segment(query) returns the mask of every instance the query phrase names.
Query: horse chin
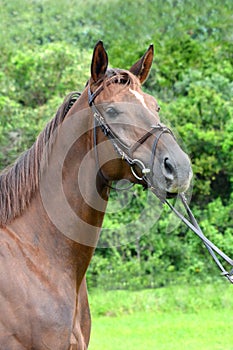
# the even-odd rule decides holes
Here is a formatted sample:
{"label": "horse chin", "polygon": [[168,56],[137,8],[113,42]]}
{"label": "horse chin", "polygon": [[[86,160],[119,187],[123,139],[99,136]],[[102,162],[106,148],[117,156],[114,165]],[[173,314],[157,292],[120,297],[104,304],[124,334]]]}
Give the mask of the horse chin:
{"label": "horse chin", "polygon": [[161,191],[157,191],[157,193],[156,193],[153,191],[161,201],[165,201],[167,199],[172,199],[177,197],[177,195],[181,192],[175,192],[163,191],[159,190]]}
{"label": "horse chin", "polygon": [[175,198],[178,194],[178,193],[173,192],[175,193],[167,192],[166,193],[166,198],[169,199]]}
{"label": "horse chin", "polygon": [[168,191],[164,190],[158,190],[156,191],[157,192],[153,191],[156,195],[161,201],[166,201],[164,200],[169,199],[176,198],[178,194],[178,192],[174,192],[172,193]]}
{"label": "horse chin", "polygon": [[171,192],[166,188],[162,188],[157,185],[153,184],[151,188],[152,191],[162,202],[168,199],[176,198],[179,193],[180,193],[179,191],[175,191]]}

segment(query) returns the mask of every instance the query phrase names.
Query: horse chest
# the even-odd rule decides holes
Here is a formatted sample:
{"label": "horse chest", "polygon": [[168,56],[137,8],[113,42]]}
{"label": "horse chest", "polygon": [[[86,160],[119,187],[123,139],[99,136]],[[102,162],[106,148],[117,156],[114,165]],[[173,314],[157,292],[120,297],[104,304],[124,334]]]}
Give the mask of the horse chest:
{"label": "horse chest", "polygon": [[33,350],[49,349],[64,350],[69,348],[72,332],[76,307],[76,296],[75,281],[71,280],[69,275],[58,273],[56,269],[50,266],[48,262],[42,262],[40,267],[36,265],[36,261],[33,257],[25,256],[21,259],[23,255],[21,250],[16,253],[18,249],[11,249],[7,241],[5,244],[1,243],[0,252],[0,304],[1,310],[0,333],[0,339],[1,349],[8,350],[35,349]]}

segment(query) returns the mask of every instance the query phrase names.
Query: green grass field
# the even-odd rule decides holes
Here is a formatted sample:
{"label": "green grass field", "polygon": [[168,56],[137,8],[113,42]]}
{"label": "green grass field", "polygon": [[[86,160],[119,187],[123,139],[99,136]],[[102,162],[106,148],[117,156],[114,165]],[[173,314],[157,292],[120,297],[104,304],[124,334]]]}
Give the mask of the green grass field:
{"label": "green grass field", "polygon": [[232,334],[233,320],[233,302],[231,297],[233,290],[231,286],[225,282],[215,285],[189,287],[185,286],[181,287],[171,287],[154,290],[149,290],[137,292],[123,291],[116,291],[91,293],[90,298],[92,313],[92,332],[91,337],[90,350],[110,349],[111,350],[142,350],[146,349],[165,350],[181,350],[185,349],[192,350],[233,350]]}
{"label": "green grass field", "polygon": [[110,318],[112,317],[98,317],[93,320],[93,328],[90,346],[90,350],[110,349],[113,350],[142,350],[146,349],[169,350],[183,349],[196,350],[233,350],[232,336],[233,316],[231,311],[220,311],[202,310],[199,314],[189,313],[183,313],[171,311],[171,313],[164,313],[156,314],[151,312],[138,313]]}

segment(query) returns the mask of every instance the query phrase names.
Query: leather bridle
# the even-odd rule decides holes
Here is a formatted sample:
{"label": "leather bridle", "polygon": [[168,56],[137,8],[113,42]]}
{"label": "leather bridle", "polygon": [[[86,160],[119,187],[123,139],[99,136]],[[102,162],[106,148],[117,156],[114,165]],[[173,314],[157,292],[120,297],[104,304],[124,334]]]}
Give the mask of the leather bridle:
{"label": "leather bridle", "polygon": [[[171,130],[167,127],[159,123],[156,125],[151,125],[150,130],[143,134],[133,145],[129,146],[124,143],[116,134],[111,127],[107,122],[94,103],[94,100],[103,89],[101,85],[93,94],[89,86],[88,91],[88,103],[92,110],[94,118],[94,126],[93,130],[94,136],[94,147],[96,150],[97,142],[97,128],[100,127],[103,132],[113,144],[114,148],[121,159],[126,161],[130,167],[133,175],[136,179],[143,182],[149,188],[153,187],[154,191],[155,189],[152,184],[153,170],[157,146],[160,139],[163,134],[167,133],[171,135],[175,138]],[[145,165],[143,161],[133,157],[134,153],[150,136],[154,135],[154,139],[151,152],[150,162],[148,166]],[[141,172],[141,176],[135,171],[135,166],[139,167]]]}
{"label": "leather bridle", "polygon": [[[157,146],[160,139],[164,133],[168,133],[175,138],[171,130],[165,126],[161,124],[151,126],[151,129],[144,134],[131,146],[127,146],[115,133],[94,104],[95,99],[104,88],[103,84],[98,87],[96,91],[92,93],[89,85],[88,88],[88,103],[92,110],[94,118],[94,126],[93,130],[94,136],[94,147],[96,154],[96,159],[98,163],[97,142],[97,128],[100,127],[103,132],[111,141],[118,155],[127,162],[131,169],[132,173],[137,180],[141,181],[143,185],[150,189],[162,202],[166,203],[179,219],[187,225],[202,241],[220,270],[222,275],[226,277],[233,284],[233,269],[227,271],[219,260],[216,254],[217,254],[226,262],[233,267],[233,260],[230,258],[208,239],[203,233],[187,203],[184,192],[177,195],[180,199],[189,217],[190,221],[186,218],[169,202],[165,199],[160,197],[157,190],[153,185],[152,176],[153,178],[153,170]],[[150,162],[148,166],[145,165],[143,161],[133,157],[134,152],[152,135],[155,137],[152,146]],[[135,170],[135,165],[141,169],[141,177]],[[110,78],[106,85],[108,85],[113,81]],[[104,178],[99,165],[97,164],[103,178]],[[109,186],[111,188],[116,189],[115,187]]]}

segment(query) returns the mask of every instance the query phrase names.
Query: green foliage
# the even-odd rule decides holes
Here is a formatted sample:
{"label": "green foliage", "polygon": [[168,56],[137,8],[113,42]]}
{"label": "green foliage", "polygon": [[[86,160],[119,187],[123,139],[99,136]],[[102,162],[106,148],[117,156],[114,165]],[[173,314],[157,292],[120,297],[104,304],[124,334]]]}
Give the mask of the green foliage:
{"label": "green foliage", "polygon": [[[66,1],[44,0],[8,1],[2,0],[0,18],[0,59],[1,63],[0,76],[0,169],[12,163],[17,156],[31,145],[48,120],[54,115],[64,96],[72,90],[82,90],[89,75],[92,49],[98,39],[102,39],[109,54],[111,66],[128,68],[140,57],[151,42],[155,43],[155,61],[144,89],[157,98],[161,108],[161,118],[174,129],[182,145],[190,155],[195,175],[192,200],[197,218],[206,234],[225,251],[231,254],[233,230],[232,214],[233,210],[233,110],[232,95],[233,91],[232,18],[233,4],[231,0],[188,1],[174,0],[138,1],[109,0]],[[217,278],[218,272],[204,250],[198,238],[181,226],[169,212],[154,202],[139,187],[120,197],[113,192],[99,247],[109,247],[97,249],[89,270],[88,282],[91,287],[103,285],[107,288],[138,288],[163,286],[168,283],[183,283],[195,279],[196,283],[208,278],[206,273]]]}
{"label": "green foliage", "polygon": [[76,89],[81,91],[86,82],[89,77],[89,64],[91,57],[90,52],[82,49],[78,52],[73,50],[72,46],[62,42],[57,42],[35,47],[22,50],[18,49],[12,54],[10,59],[4,67],[0,75],[0,87],[2,95],[0,97],[1,126],[2,130],[0,137],[1,144],[5,147],[0,150],[1,169],[12,162],[19,153],[31,146],[36,137],[43,128],[46,122],[54,116],[57,109],[66,94],[71,91]]}
{"label": "green foliage", "polygon": [[[47,44],[34,50],[30,49],[22,51],[15,52],[11,59],[7,67],[9,71],[8,82],[9,85],[7,91],[8,95],[13,98],[18,100],[21,105],[33,107],[39,106],[45,104],[54,96],[63,96],[75,87],[81,90],[89,76],[87,75],[88,68],[87,64],[90,60],[90,53],[84,51],[80,52],[74,52],[73,48],[65,43],[60,42]],[[12,92],[10,88],[12,86]]]}

